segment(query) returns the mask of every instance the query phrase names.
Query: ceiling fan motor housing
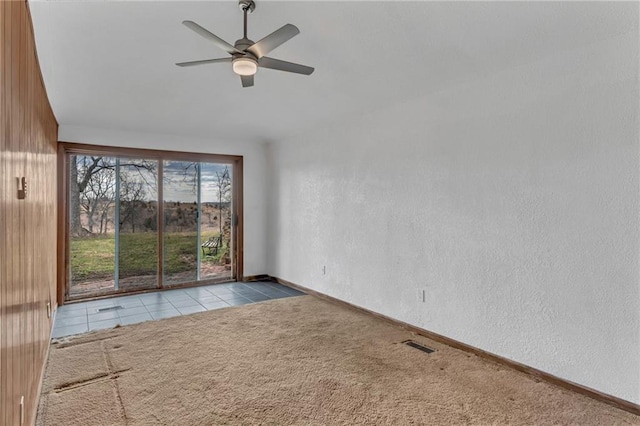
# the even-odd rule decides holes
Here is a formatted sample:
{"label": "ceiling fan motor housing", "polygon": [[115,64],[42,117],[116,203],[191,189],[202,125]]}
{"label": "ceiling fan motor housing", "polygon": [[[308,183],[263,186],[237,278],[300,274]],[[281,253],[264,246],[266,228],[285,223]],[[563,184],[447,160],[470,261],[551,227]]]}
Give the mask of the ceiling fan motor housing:
{"label": "ceiling fan motor housing", "polygon": [[[254,44],[255,43],[251,40],[247,38],[242,38],[235,41],[234,47],[240,51],[244,51],[246,55],[250,55],[253,56],[251,53],[246,50],[248,48]],[[233,56],[237,55],[242,56],[241,54],[237,53],[233,55]]]}

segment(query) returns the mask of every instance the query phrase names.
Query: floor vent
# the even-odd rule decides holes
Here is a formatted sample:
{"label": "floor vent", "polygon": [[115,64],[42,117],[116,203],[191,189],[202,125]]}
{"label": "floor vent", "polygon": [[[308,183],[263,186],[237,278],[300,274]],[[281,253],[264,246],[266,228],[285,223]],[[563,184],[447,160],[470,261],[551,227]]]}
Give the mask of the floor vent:
{"label": "floor vent", "polygon": [[122,309],[124,308],[120,305],[115,305],[117,306],[113,306],[100,308],[97,309],[97,312],[102,312],[114,310],[118,309]]}
{"label": "floor vent", "polygon": [[412,347],[427,353],[431,353],[435,352],[435,350],[422,345],[411,340],[408,340],[403,342],[405,344]]}

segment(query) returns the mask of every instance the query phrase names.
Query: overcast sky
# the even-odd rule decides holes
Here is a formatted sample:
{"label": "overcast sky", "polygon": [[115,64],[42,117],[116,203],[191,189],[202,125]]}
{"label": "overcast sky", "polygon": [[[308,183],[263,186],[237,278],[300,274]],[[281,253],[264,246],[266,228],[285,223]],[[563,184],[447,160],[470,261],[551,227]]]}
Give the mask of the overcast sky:
{"label": "overcast sky", "polygon": [[[164,191],[163,196],[166,201],[194,202],[198,200],[194,181],[196,178],[196,171],[192,163],[176,161],[166,161],[164,167]],[[231,173],[231,165],[207,163],[200,163],[201,171],[201,200],[203,203],[210,202],[217,202],[218,198],[218,191],[216,185],[215,172],[222,173],[227,166]]]}

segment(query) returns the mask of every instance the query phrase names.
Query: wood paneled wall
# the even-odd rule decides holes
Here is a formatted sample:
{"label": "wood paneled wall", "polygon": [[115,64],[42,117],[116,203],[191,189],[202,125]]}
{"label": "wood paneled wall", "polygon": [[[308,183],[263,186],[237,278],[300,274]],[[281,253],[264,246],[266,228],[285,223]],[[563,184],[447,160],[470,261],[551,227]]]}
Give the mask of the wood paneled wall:
{"label": "wood paneled wall", "polygon": [[[24,397],[24,425],[34,424],[41,376],[49,344],[51,322],[47,314],[47,303],[55,307],[56,273],[56,183],[57,163],[56,159],[57,123],[50,107],[42,81],[36,54],[30,14],[25,0],[15,1],[1,1],[0,6],[0,256],[0,425],[19,425],[21,420],[20,400]],[[16,179],[26,178],[27,188],[26,198],[19,200]]]}

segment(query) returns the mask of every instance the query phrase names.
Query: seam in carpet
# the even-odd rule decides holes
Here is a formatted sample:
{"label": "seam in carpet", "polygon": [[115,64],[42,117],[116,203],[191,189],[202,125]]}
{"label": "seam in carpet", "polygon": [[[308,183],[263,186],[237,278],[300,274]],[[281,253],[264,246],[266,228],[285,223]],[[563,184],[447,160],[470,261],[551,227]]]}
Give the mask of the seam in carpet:
{"label": "seam in carpet", "polygon": [[121,418],[126,426],[128,424],[128,420],[123,402],[121,395],[119,386],[117,378],[119,377],[118,373],[121,371],[115,371],[107,349],[106,349],[104,341],[101,341],[101,346],[108,371],[111,373],[112,371],[114,385],[115,395],[119,405]]}
{"label": "seam in carpet", "polygon": [[[110,336],[106,337],[90,339],[76,339],[68,341],[57,341],[61,343],[53,343],[54,349],[61,349],[76,346],[82,345],[95,342],[108,340],[112,339],[118,336]],[[81,341],[73,341],[75,340],[79,340]]]}
{"label": "seam in carpet", "polygon": [[130,370],[130,368],[127,369],[119,370],[113,372],[103,373],[87,379],[77,380],[79,381],[65,383],[53,389],[53,392],[58,393],[78,388],[98,382],[103,381],[109,379],[115,379],[120,377],[120,373],[125,372]]}
{"label": "seam in carpet", "polygon": [[61,385],[55,388],[53,392],[57,393],[77,388],[100,381],[105,378],[109,377],[110,373],[103,373],[92,377],[88,379],[84,379],[72,382],[68,382]]}

